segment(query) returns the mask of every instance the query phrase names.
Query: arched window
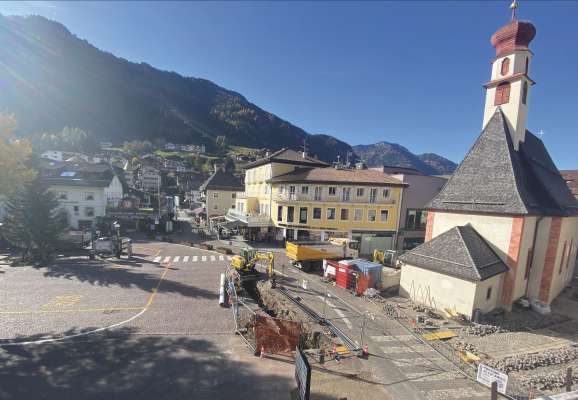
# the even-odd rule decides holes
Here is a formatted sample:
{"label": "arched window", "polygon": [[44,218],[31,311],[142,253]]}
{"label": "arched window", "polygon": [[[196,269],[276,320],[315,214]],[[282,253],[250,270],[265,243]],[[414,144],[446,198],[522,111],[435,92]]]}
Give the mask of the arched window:
{"label": "arched window", "polygon": [[510,88],[510,83],[508,82],[504,82],[500,84],[496,87],[496,89],[495,100],[494,105],[498,105],[505,104],[509,102]]}
{"label": "arched window", "polygon": [[525,81],[523,85],[522,98],[522,104],[527,104],[528,85],[528,84],[526,81]]}
{"label": "arched window", "polygon": [[507,74],[509,70],[510,61],[509,58],[506,58],[502,60],[501,67],[501,75],[503,76]]}

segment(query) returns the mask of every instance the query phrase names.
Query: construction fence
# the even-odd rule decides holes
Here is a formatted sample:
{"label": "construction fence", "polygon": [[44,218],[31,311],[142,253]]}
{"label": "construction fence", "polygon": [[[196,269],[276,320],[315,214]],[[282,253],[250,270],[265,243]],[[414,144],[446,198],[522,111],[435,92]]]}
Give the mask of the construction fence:
{"label": "construction fence", "polygon": [[[467,357],[447,342],[443,340],[437,340],[425,341],[423,336],[432,332],[420,327],[412,317],[407,314],[397,305],[386,302],[383,307],[385,316],[396,321],[401,325],[419,341],[430,346],[434,350],[458,368],[467,377],[475,381],[477,377],[478,364],[468,361]],[[513,377],[509,376],[506,389],[506,398],[517,400],[526,400],[541,396],[537,390],[527,387]]]}
{"label": "construction fence", "polygon": [[303,327],[301,323],[282,319],[257,313],[255,308],[247,304],[245,299],[238,297],[233,280],[229,278],[228,285],[229,299],[235,323],[236,332],[240,335],[251,348],[255,354],[259,354],[263,350],[269,354],[276,354],[291,355],[297,346],[301,347]]}

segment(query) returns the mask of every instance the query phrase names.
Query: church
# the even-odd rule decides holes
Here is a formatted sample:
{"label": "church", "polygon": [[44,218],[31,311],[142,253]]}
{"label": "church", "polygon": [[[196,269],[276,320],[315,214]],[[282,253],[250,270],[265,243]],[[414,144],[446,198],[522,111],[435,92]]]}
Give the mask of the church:
{"label": "church", "polygon": [[400,294],[439,310],[458,312],[471,318],[477,310],[482,313],[497,309],[511,310],[514,303],[523,298],[529,300],[535,309],[548,313],[549,305],[571,281],[574,271],[578,241],[578,205],[540,138],[525,128],[531,89],[535,82],[530,77],[533,54],[529,46],[536,34],[534,24],[516,19],[514,2],[512,20],[491,36],[491,44],[497,51],[492,63],[490,80],[484,85],[486,93],[482,132],[442,190],[429,204],[425,243],[399,257],[401,268]]}

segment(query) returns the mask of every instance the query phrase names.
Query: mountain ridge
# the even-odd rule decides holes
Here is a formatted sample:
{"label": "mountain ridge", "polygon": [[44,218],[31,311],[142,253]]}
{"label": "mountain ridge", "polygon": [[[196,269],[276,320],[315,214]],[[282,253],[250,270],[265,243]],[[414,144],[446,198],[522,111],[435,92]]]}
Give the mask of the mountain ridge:
{"label": "mountain ridge", "polygon": [[427,153],[416,155],[403,146],[398,144],[385,141],[380,141],[376,143],[367,145],[354,145],[353,149],[358,158],[366,162],[371,167],[376,167],[385,165],[407,167],[416,169],[427,175],[447,175],[452,173],[458,165],[443,157],[433,153]]}
{"label": "mountain ridge", "polygon": [[[102,141],[155,140],[160,137],[170,142],[205,144],[210,150],[217,136],[225,135],[229,144],[276,150],[285,147],[300,151],[305,142],[310,153],[325,161],[331,162],[337,159],[355,161],[355,151],[350,145],[328,134],[311,134],[252,103],[240,93],[221,87],[210,80],[157,69],[145,62],[133,62],[100,49],[75,35],[63,24],[40,16],[4,16],[0,13],[0,86],[4,92],[0,99],[0,112],[15,112],[22,133],[28,135],[43,132],[57,132],[66,126],[74,126],[84,129]],[[424,161],[401,146],[392,150],[389,158],[382,158],[390,164],[397,159],[405,166],[415,167],[425,173],[444,173],[444,158],[436,155],[428,155]],[[370,164],[379,165],[380,161],[373,157],[367,160]]]}

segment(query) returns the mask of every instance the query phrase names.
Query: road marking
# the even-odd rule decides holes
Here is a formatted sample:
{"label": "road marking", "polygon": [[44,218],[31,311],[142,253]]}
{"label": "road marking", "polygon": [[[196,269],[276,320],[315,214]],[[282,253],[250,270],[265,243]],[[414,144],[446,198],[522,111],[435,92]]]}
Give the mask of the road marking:
{"label": "road marking", "polygon": [[144,307],[112,307],[108,308],[96,308],[74,309],[58,309],[36,310],[10,311],[0,311],[0,315],[5,315],[28,314],[36,314],[59,313],[70,313],[93,312],[120,311],[129,311],[142,310]]}
{"label": "road marking", "polygon": [[152,303],[168,271],[169,265],[166,265],[156,286],[153,290],[145,306],[141,310],[140,312],[125,320],[108,326],[95,329],[90,331],[82,332],[76,334],[60,337],[56,337],[32,341],[15,342],[11,341],[4,343],[0,340],[0,347],[34,345],[44,343],[56,342],[70,339],[104,331],[124,325],[138,318],[146,312]]}
{"label": "road marking", "polygon": [[205,262],[207,261],[207,256],[202,256],[202,261]]}
{"label": "road marking", "polygon": [[[348,328],[352,329],[353,327],[350,321],[343,312],[332,303],[331,302],[327,300],[326,302],[327,306],[328,306],[334,309],[334,310],[342,319],[348,327]],[[324,298],[323,296],[322,296],[318,296],[323,302]]]}
{"label": "road marking", "polygon": [[171,259],[171,258],[170,256],[166,256],[163,261],[165,263],[169,263]]}
{"label": "road marking", "polygon": [[173,262],[179,262],[180,258],[180,256],[175,256],[173,260]]}
{"label": "road marking", "polygon": [[227,260],[230,261],[232,260],[232,257],[231,256],[227,256]]}
{"label": "road marking", "polygon": [[189,261],[189,256],[184,256],[183,261],[184,263],[185,261],[185,263]]}
{"label": "road marking", "polygon": [[161,261],[162,257],[163,256],[159,256],[155,257],[154,261],[155,263],[159,263]]}
{"label": "road marking", "polygon": [[42,306],[42,308],[52,308],[72,306],[79,302],[83,296],[81,295],[65,295],[63,296],[57,296],[50,299],[47,303]]}
{"label": "road marking", "polygon": [[224,261],[224,256],[222,255],[220,255],[219,258],[220,261]]}
{"label": "road marking", "polygon": [[199,261],[198,260],[198,256],[193,256],[193,257],[192,261],[195,262]]}
{"label": "road marking", "polygon": [[211,255],[210,258],[211,262],[214,262],[216,259],[214,255]]}

